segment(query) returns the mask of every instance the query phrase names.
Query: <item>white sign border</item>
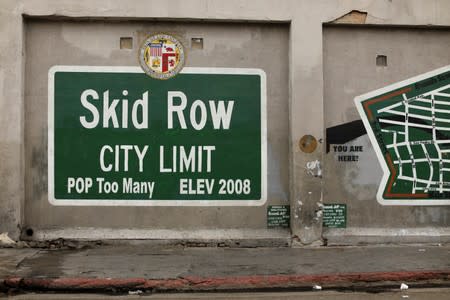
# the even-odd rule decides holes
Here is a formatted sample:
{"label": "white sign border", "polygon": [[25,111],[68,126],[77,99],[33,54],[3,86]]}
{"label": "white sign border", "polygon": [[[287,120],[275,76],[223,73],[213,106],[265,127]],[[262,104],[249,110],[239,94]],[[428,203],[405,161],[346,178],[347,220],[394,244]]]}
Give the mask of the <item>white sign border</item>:
{"label": "white sign border", "polygon": [[226,74],[249,75],[259,75],[261,82],[261,198],[256,200],[155,200],[151,199],[133,200],[97,199],[55,199],[54,194],[54,77],[56,72],[86,72],[97,73],[101,72],[108,73],[145,73],[140,67],[124,66],[76,66],[58,65],[50,68],[48,74],[48,199],[51,204],[57,206],[263,206],[267,201],[267,115],[266,104],[267,100],[266,79],[266,74],[264,70],[252,68],[216,68],[186,67],[182,69],[181,74]]}
{"label": "white sign border", "polygon": [[377,200],[380,204],[388,206],[423,206],[450,205],[450,199],[422,200],[424,199],[403,199],[399,200],[393,199],[386,199],[382,196],[390,175],[390,171],[381,151],[381,149],[377,141],[364,110],[362,102],[368,99],[397,90],[420,81],[437,75],[445,72],[450,71],[450,65],[419,75],[370,92],[356,97],[353,99],[365,128],[383,171],[383,176],[377,192]]}

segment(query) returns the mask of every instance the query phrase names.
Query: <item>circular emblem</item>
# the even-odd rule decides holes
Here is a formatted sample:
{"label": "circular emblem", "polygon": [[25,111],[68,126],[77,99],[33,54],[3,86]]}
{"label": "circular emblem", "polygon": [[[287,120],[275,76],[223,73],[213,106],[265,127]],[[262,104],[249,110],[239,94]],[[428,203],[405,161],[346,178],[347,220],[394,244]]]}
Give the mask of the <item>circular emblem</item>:
{"label": "circular emblem", "polygon": [[300,148],[303,152],[307,153],[311,153],[315,151],[317,147],[317,141],[315,137],[311,135],[305,135],[300,139],[299,144]]}
{"label": "circular emblem", "polygon": [[185,57],[183,44],[172,36],[165,34],[156,34],[158,35],[153,35],[147,38],[139,49],[139,61],[141,66],[145,73],[154,78],[163,80],[171,78],[180,72],[184,65]]}

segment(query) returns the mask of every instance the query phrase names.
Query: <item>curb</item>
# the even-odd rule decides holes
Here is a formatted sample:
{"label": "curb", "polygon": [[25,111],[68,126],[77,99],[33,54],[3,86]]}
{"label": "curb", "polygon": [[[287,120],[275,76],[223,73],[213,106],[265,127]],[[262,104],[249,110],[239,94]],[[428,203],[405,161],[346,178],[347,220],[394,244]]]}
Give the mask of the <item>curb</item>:
{"label": "curb", "polygon": [[185,277],[165,279],[125,278],[31,278],[11,277],[3,280],[4,286],[8,289],[37,290],[44,291],[89,291],[132,290],[173,291],[246,291],[266,289],[296,289],[306,288],[310,289],[314,285],[324,285],[324,288],[350,288],[358,286],[362,283],[371,286],[383,287],[398,285],[398,282],[419,283],[433,281],[439,285],[448,285],[450,278],[450,270],[446,271],[415,271],[385,272],[354,273],[342,274],[298,275],[263,275],[228,277]]}

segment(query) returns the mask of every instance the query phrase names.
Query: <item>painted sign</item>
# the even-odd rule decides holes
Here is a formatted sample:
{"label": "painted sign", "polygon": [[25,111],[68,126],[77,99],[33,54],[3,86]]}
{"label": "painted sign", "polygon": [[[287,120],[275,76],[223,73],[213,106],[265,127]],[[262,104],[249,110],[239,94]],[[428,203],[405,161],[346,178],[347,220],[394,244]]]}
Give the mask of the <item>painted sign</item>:
{"label": "painted sign", "polygon": [[347,220],[347,208],[346,204],[324,204],[323,213],[323,227],[334,228],[346,228]]}
{"label": "painted sign", "polygon": [[450,65],[386,87],[355,98],[356,105],[384,173],[377,195],[378,202],[385,205],[450,205]]}
{"label": "painted sign", "polygon": [[180,72],[184,65],[185,58],[184,47],[175,37],[165,34],[157,34],[147,38],[139,49],[139,61],[141,66],[145,73],[154,78],[159,79],[168,79],[174,76]]}
{"label": "painted sign", "polygon": [[268,206],[267,209],[267,227],[270,228],[288,228],[290,225],[290,206],[288,205],[274,205],[272,206]]}
{"label": "painted sign", "polygon": [[138,67],[55,66],[49,70],[48,141],[48,191],[50,204],[59,205],[173,205],[180,206],[263,205],[266,200],[266,83],[264,71],[258,69],[186,68],[177,76],[169,80],[157,80],[148,76]]}

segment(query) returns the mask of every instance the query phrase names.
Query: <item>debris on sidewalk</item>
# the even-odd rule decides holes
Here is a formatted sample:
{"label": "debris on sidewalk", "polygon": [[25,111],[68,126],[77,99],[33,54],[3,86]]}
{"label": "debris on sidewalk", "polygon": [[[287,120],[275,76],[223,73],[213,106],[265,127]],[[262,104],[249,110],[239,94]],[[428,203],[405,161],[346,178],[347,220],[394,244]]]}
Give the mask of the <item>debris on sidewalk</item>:
{"label": "debris on sidewalk", "polygon": [[403,283],[402,283],[400,287],[400,290],[407,290],[409,288],[407,284]]}
{"label": "debris on sidewalk", "polygon": [[0,234],[0,246],[11,246],[16,244],[17,243],[8,236],[8,232],[5,232]]}
{"label": "debris on sidewalk", "polygon": [[137,291],[129,291],[128,294],[131,295],[139,295],[143,293],[143,291],[139,290],[135,290]]}

